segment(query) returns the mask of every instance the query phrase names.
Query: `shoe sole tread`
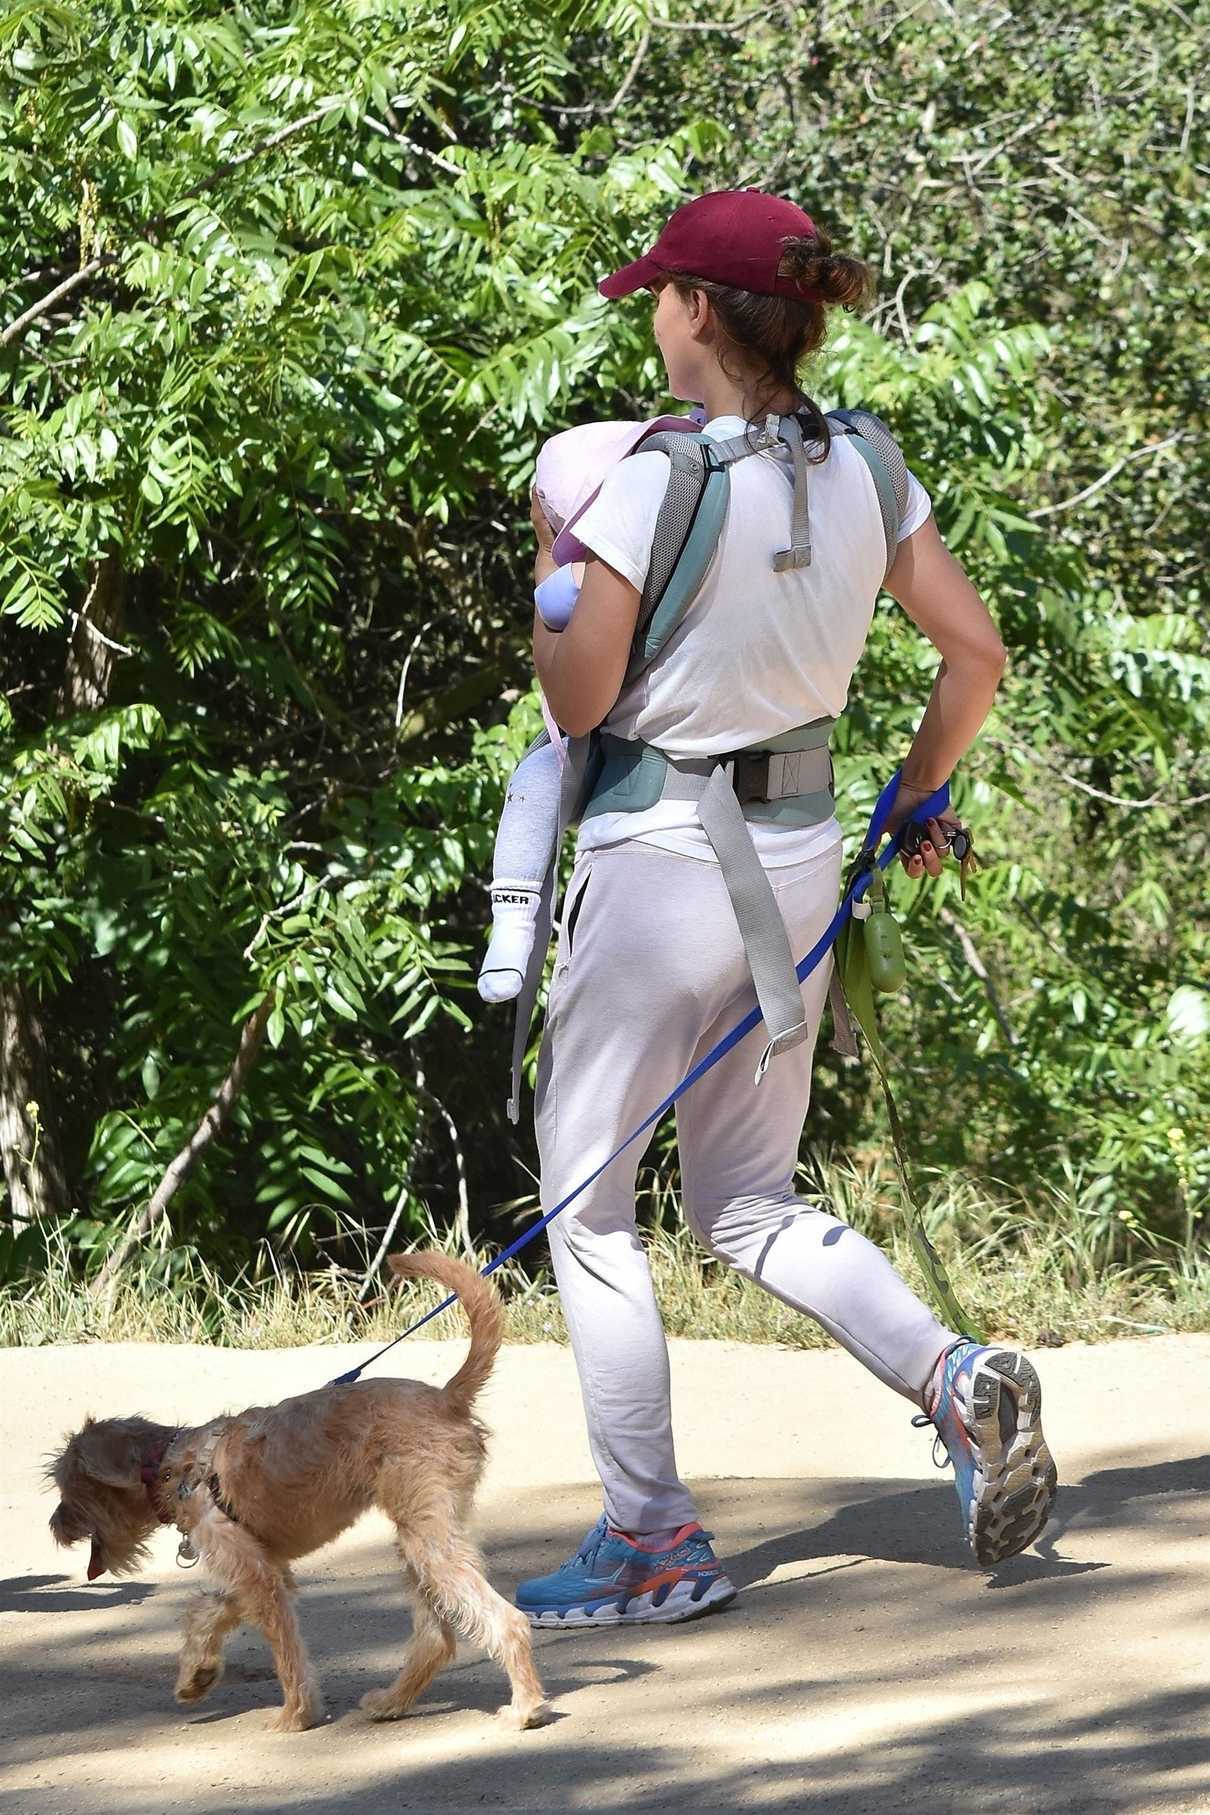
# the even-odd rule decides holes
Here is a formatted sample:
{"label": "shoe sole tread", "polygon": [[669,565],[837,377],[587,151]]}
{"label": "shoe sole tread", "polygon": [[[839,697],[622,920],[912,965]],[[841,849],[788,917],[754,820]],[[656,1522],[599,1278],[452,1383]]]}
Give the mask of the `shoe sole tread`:
{"label": "shoe sole tread", "polygon": [[563,1609],[521,1609],[532,1626],[543,1629],[555,1629],[659,1623],[677,1623],[700,1617],[721,1609],[736,1597],[736,1588],[726,1577],[719,1575],[695,1601],[691,1589],[697,1585],[690,1581],[678,1582],[658,1604],[653,1593],[598,1599]]}
{"label": "shoe sole tread", "polygon": [[[977,1470],[968,1531],[970,1546],[979,1564],[990,1568],[1027,1548],[1045,1527],[1057,1493],[1057,1470],[1041,1429],[1041,1385],[1035,1369],[1025,1356],[1012,1350],[993,1350],[976,1361],[965,1397],[963,1421],[982,1462],[993,1466]],[[1013,1433],[1006,1443],[1001,1420],[1003,1410],[1009,1413]]]}

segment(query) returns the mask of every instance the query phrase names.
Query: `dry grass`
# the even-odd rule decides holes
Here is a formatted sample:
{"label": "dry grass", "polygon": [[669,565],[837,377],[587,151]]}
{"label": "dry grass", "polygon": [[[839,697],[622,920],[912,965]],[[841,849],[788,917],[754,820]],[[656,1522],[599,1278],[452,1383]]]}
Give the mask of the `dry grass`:
{"label": "dry grass", "polygon": [[[951,1178],[936,1190],[926,1212],[930,1236],[944,1259],[958,1298],[984,1333],[1034,1346],[1136,1333],[1210,1329],[1210,1256],[1189,1237],[1182,1247],[1151,1238],[1126,1261],[1109,1259],[1122,1235],[1100,1212],[1097,1191],[1073,1179],[1032,1207]],[[327,1342],[388,1341],[434,1300],[424,1287],[358,1306],[355,1276],[345,1271],[273,1272],[268,1278],[225,1281],[196,1263],[168,1283],[154,1265],[129,1271],[105,1300],[92,1295],[63,1264],[36,1279],[0,1290],[0,1345],[140,1341],[264,1348]],[[650,1190],[648,1245],[655,1285],[668,1334],[813,1348],[830,1346],[821,1329],[705,1255],[680,1223],[671,1193],[656,1182]],[[894,1178],[880,1164],[830,1167],[815,1196],[887,1249],[897,1267],[919,1292],[924,1288],[898,1209]],[[508,1339],[517,1342],[567,1340],[558,1298],[546,1274],[530,1279],[514,1265],[498,1276],[508,1304]],[[427,1325],[421,1335],[450,1337],[459,1327],[454,1312]],[[414,1245],[454,1246],[452,1238],[431,1232]]]}

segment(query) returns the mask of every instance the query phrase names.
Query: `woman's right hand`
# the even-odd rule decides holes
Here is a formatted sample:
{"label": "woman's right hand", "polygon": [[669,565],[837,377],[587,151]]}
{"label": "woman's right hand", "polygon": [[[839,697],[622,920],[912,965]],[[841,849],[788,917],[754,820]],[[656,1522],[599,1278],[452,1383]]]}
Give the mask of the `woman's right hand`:
{"label": "woman's right hand", "polygon": [[[963,823],[950,809],[927,820],[929,835],[916,854],[899,853],[899,861],[906,875],[914,881],[926,874],[934,878],[940,877],[952,834],[955,830],[964,829]],[[916,787],[900,782],[884,832],[885,837],[893,836],[917,811],[936,789]]]}

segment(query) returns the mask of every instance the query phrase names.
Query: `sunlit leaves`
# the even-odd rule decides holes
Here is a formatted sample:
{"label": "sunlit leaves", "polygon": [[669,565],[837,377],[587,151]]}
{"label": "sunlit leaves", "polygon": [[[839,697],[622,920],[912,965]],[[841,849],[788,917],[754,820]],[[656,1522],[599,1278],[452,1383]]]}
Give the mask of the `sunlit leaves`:
{"label": "sunlit leaves", "polygon": [[[888,417],[1010,647],[1009,673],[983,736],[954,781],[986,866],[969,895],[895,885],[914,981],[886,1016],[915,1129],[938,1159],[1063,1186],[1065,1156],[1097,1177],[1071,1192],[1101,1254],[1142,1202],[1158,1228],[1176,1200],[1173,1129],[1189,1129],[1182,1181],[1205,1176],[1204,806],[1207,694],[1199,498],[1206,459],[1190,385],[1205,333],[1189,279],[1206,216],[1183,99],[1198,70],[1174,8],[1044,6],[1026,40],[992,8],[901,10],[827,8],[795,37],[757,13],[734,34],[662,30],[685,11],[624,0],[378,0],[212,11],[37,1],[0,19],[1,326],[14,321],[96,256],[108,261],[20,332],[0,356],[0,791],[7,967],[39,996],[87,1147],[74,1177],[76,1245],[94,1256],[152,1190],[213,1099],[248,1015],[268,1004],[266,1041],[221,1142],[186,1183],[161,1239],[242,1260],[262,1236],[309,1260],[393,1203],[417,1125],[416,1057],[477,1140],[476,1207],[516,1195],[499,1112],[509,1029],[473,996],[492,825],[508,770],[537,723],[527,686],[528,488],[540,439],[573,420],[656,411],[669,400],[644,308],[599,297],[598,278],[650,244],[675,205],[699,189],[765,181],[804,201],[880,274],[875,318],[839,317],[810,388]],[[889,606],[880,610],[836,742],[844,821],[851,832],[913,737],[936,663],[933,649]],[[59,687],[78,624],[91,572],[113,554],[129,582],[98,706],[66,721]],[[821,1059],[812,1129],[842,1139],[877,1138],[869,1103]],[[978,974],[949,916],[957,916],[987,975]],[[645,63],[613,106],[642,41]],[[1137,454],[1085,502],[1069,501]]]}

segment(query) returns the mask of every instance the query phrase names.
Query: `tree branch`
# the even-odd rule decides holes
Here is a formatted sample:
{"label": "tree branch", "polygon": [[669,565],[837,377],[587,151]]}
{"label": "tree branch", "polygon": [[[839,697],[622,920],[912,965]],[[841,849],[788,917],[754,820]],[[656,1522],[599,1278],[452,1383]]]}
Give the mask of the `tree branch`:
{"label": "tree branch", "polygon": [[109,638],[90,619],[73,610],[68,613],[74,630],[83,625],[85,632],[116,653],[130,657],[137,653],[132,647]]}
{"label": "tree branch", "polygon": [[1027,515],[1032,520],[1072,508],[1087,500],[1109,484],[1131,461],[1154,454],[1188,437],[1191,431],[1178,431],[1164,440],[1135,449],[1126,455],[1098,479],[1071,498],[1029,511]]}
{"label": "tree branch", "polygon": [[1177,801],[1168,800],[1161,795],[1155,795],[1141,800],[1117,796],[1099,789],[1060,769],[1052,768],[1053,772],[1070,785],[1094,798],[1122,808],[1138,810],[1159,807],[1166,807],[1172,810],[1184,810],[1210,801],[1210,794],[1204,794]]}
{"label": "tree branch", "polygon": [[949,908],[941,907],[938,912],[940,920],[955,933],[961,947],[968,966],[981,983],[1004,1038],[1010,1047],[1019,1045],[1019,1040],[999,999],[997,992],[988,972],[980,957],[968,932],[960,919]]}
{"label": "tree branch", "polygon": [[419,1088],[445,1123],[450,1136],[454,1155],[458,1194],[458,1211],[456,1219],[456,1226],[465,1257],[474,1265],[476,1258],[470,1226],[469,1201],[465,1160],[458,1129],[453,1117],[439,1097],[419,1078]]}
{"label": "tree branch", "polygon": [[[1201,794],[1176,801],[1158,793],[1143,799],[1118,796],[1089,784],[1038,754],[1034,759],[1049,773],[1091,797],[1127,810],[1140,810],[1158,808],[1181,811],[1210,801],[1210,794]],[[1000,739],[990,738],[989,746],[1007,761],[1013,753]]]}
{"label": "tree branch", "polygon": [[38,1005],[32,994],[16,976],[0,977],[0,1177],[7,1186],[14,1231],[37,1221],[65,1216],[72,1208],[61,1147],[59,1107],[52,1086],[53,1068]]}
{"label": "tree branch", "polygon": [[[424,1142],[426,1117],[421,1109],[418,1113],[395,1204],[378,1248],[363,1277],[357,1296],[358,1303],[364,1303],[394,1239],[396,1230],[409,1200],[415,1166]],[[423,1070],[417,1065],[415,1080],[418,1097],[432,1100],[426,1086]]]}
{"label": "tree branch", "polygon": [[125,628],[127,577],[120,556],[112,550],[91,562],[87,590],[79,613],[72,613],[73,629],[68,645],[58,707],[63,716],[94,711],[108,703],[116,653],[134,654],[115,634]]}
{"label": "tree branch", "polygon": [[113,1279],[164,1216],[176,1191],[198,1158],[222,1131],[259,1055],[274,1000],[271,993],[245,1022],[235,1058],[213,1101],[188,1141],[169,1164],[161,1181],[139,1218],[118,1249],[107,1260],[92,1289],[98,1295]]}
{"label": "tree branch", "polygon": [[508,680],[512,665],[494,661],[448,689],[430,695],[408,711],[399,725],[395,742],[397,746],[414,741],[460,719],[484,701],[495,697],[500,684]]}
{"label": "tree branch", "polygon": [[[202,194],[235,170],[272,149],[293,135],[314,124],[342,102],[333,99],[329,104],[282,128],[248,151],[225,161],[190,189],[174,200],[170,207],[136,226],[128,237],[128,242],[149,236],[163,226],[181,205]],[[100,270],[121,260],[127,248],[118,251],[101,254],[91,259],[13,321],[0,335],[0,348],[6,345],[65,296],[96,275]]]}
{"label": "tree branch", "polygon": [[387,115],[387,123],[380,122],[368,115],[362,116],[370,127],[399,143],[416,155],[427,159],[443,171],[457,177],[463,177],[467,174],[463,169],[430,149],[408,137],[402,130],[393,109],[389,107],[384,110]]}
{"label": "tree branch", "polygon": [[533,106],[540,111],[562,115],[577,115],[581,114],[606,115],[616,110],[629,90],[646,55],[650,43],[651,25],[659,21],[648,21],[633,60],[620,86],[610,101],[603,104],[567,105],[526,100],[525,105]]}
{"label": "tree branch", "polygon": [[650,24],[660,29],[678,31],[714,31],[734,35],[746,29],[749,25],[769,17],[778,9],[771,6],[764,6],[734,22],[717,20],[687,21],[652,18]]}
{"label": "tree branch", "polygon": [[430,618],[418,630],[412,641],[402,665],[398,686],[395,710],[395,724],[397,731],[401,725],[403,714],[403,705],[407,680],[412,661],[425,636],[432,626],[434,620]]}

